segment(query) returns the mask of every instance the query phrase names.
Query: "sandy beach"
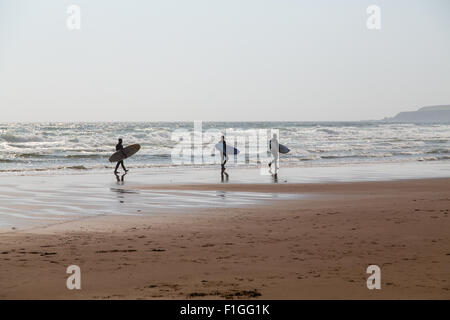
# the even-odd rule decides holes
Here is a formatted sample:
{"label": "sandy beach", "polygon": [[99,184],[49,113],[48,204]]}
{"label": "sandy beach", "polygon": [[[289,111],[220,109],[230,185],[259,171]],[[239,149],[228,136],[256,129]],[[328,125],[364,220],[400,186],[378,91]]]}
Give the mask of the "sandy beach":
{"label": "sandy beach", "polygon": [[152,307],[162,310],[165,318],[279,318],[282,311],[304,315],[301,300],[450,300],[450,1],[298,1],[24,1],[0,0],[0,300],[107,300],[107,312],[123,311],[130,315],[130,309],[112,307],[110,300],[146,300],[144,315],[155,317]]}
{"label": "sandy beach", "polygon": [[[150,215],[97,215],[20,230],[9,230],[0,234],[0,299],[238,299],[242,298],[279,299],[450,299],[450,178],[392,181],[348,182],[305,184],[252,184],[134,185],[131,190],[156,190],[243,192],[298,194],[306,197],[266,200],[251,206],[190,208]],[[81,267],[82,290],[67,290],[66,285],[66,267],[74,264]],[[366,286],[366,267],[376,263],[381,269],[382,290],[368,290]]]}

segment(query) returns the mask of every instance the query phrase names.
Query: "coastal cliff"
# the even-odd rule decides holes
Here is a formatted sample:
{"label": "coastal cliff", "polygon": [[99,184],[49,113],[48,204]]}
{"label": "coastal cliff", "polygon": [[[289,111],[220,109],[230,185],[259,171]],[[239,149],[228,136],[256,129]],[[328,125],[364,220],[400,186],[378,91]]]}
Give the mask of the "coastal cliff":
{"label": "coastal cliff", "polygon": [[445,123],[450,122],[450,105],[440,105],[438,106],[429,106],[421,108],[416,111],[400,112],[396,116],[389,118],[383,119],[383,121],[392,122],[401,122],[424,123]]}

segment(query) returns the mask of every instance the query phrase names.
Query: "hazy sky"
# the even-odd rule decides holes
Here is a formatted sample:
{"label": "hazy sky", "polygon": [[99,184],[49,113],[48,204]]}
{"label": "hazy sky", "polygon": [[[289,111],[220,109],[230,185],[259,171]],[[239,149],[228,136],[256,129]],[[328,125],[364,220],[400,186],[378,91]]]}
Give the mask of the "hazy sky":
{"label": "hazy sky", "polygon": [[[450,104],[450,0],[344,0],[161,0],[157,1],[141,0],[0,0],[0,122],[23,121],[86,121],[229,120],[294,120],[301,121],[378,119],[425,105]],[[67,7],[76,3],[81,9],[81,31],[69,31],[66,25]],[[381,30],[368,30],[366,9],[371,3],[381,7]]]}

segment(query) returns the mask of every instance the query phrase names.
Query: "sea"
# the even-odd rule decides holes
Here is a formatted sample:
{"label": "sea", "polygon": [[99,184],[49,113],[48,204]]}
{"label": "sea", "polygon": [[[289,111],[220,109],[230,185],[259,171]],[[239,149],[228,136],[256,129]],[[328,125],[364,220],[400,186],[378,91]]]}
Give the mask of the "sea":
{"label": "sea", "polygon": [[[268,141],[275,131],[278,136],[278,140],[290,149],[289,153],[281,156],[282,167],[338,166],[350,164],[432,162],[450,163],[450,124],[425,124],[366,122],[185,122],[140,122],[100,123],[0,123],[0,174],[30,174],[44,171],[49,173],[103,170],[114,168],[107,158],[114,152],[118,137],[122,138],[125,146],[137,143],[141,145],[141,150],[134,156],[126,160],[126,164],[132,168],[209,167],[217,164],[210,161],[195,160],[195,152],[200,150],[205,159],[216,152],[214,146],[220,139],[221,135],[225,135],[228,143],[238,148],[242,153],[235,159],[230,159],[228,165],[236,167],[255,167],[261,164],[260,160],[268,157],[267,147]],[[252,143],[257,143],[259,148],[252,148]],[[256,141],[248,138],[257,136]],[[180,153],[183,161],[179,161]]]}

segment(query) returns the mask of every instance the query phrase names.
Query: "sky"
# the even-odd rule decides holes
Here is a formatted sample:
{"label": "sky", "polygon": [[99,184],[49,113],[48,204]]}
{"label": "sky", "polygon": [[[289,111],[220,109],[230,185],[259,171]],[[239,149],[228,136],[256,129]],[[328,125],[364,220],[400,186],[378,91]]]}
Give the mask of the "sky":
{"label": "sky", "polygon": [[[0,0],[0,122],[61,121],[343,121],[377,119],[429,105],[450,104],[450,0],[348,0],[344,1],[328,0],[109,0]],[[381,30],[367,29],[367,7],[377,5],[381,11]],[[69,30],[67,7],[77,5],[81,10],[81,30]]]}

